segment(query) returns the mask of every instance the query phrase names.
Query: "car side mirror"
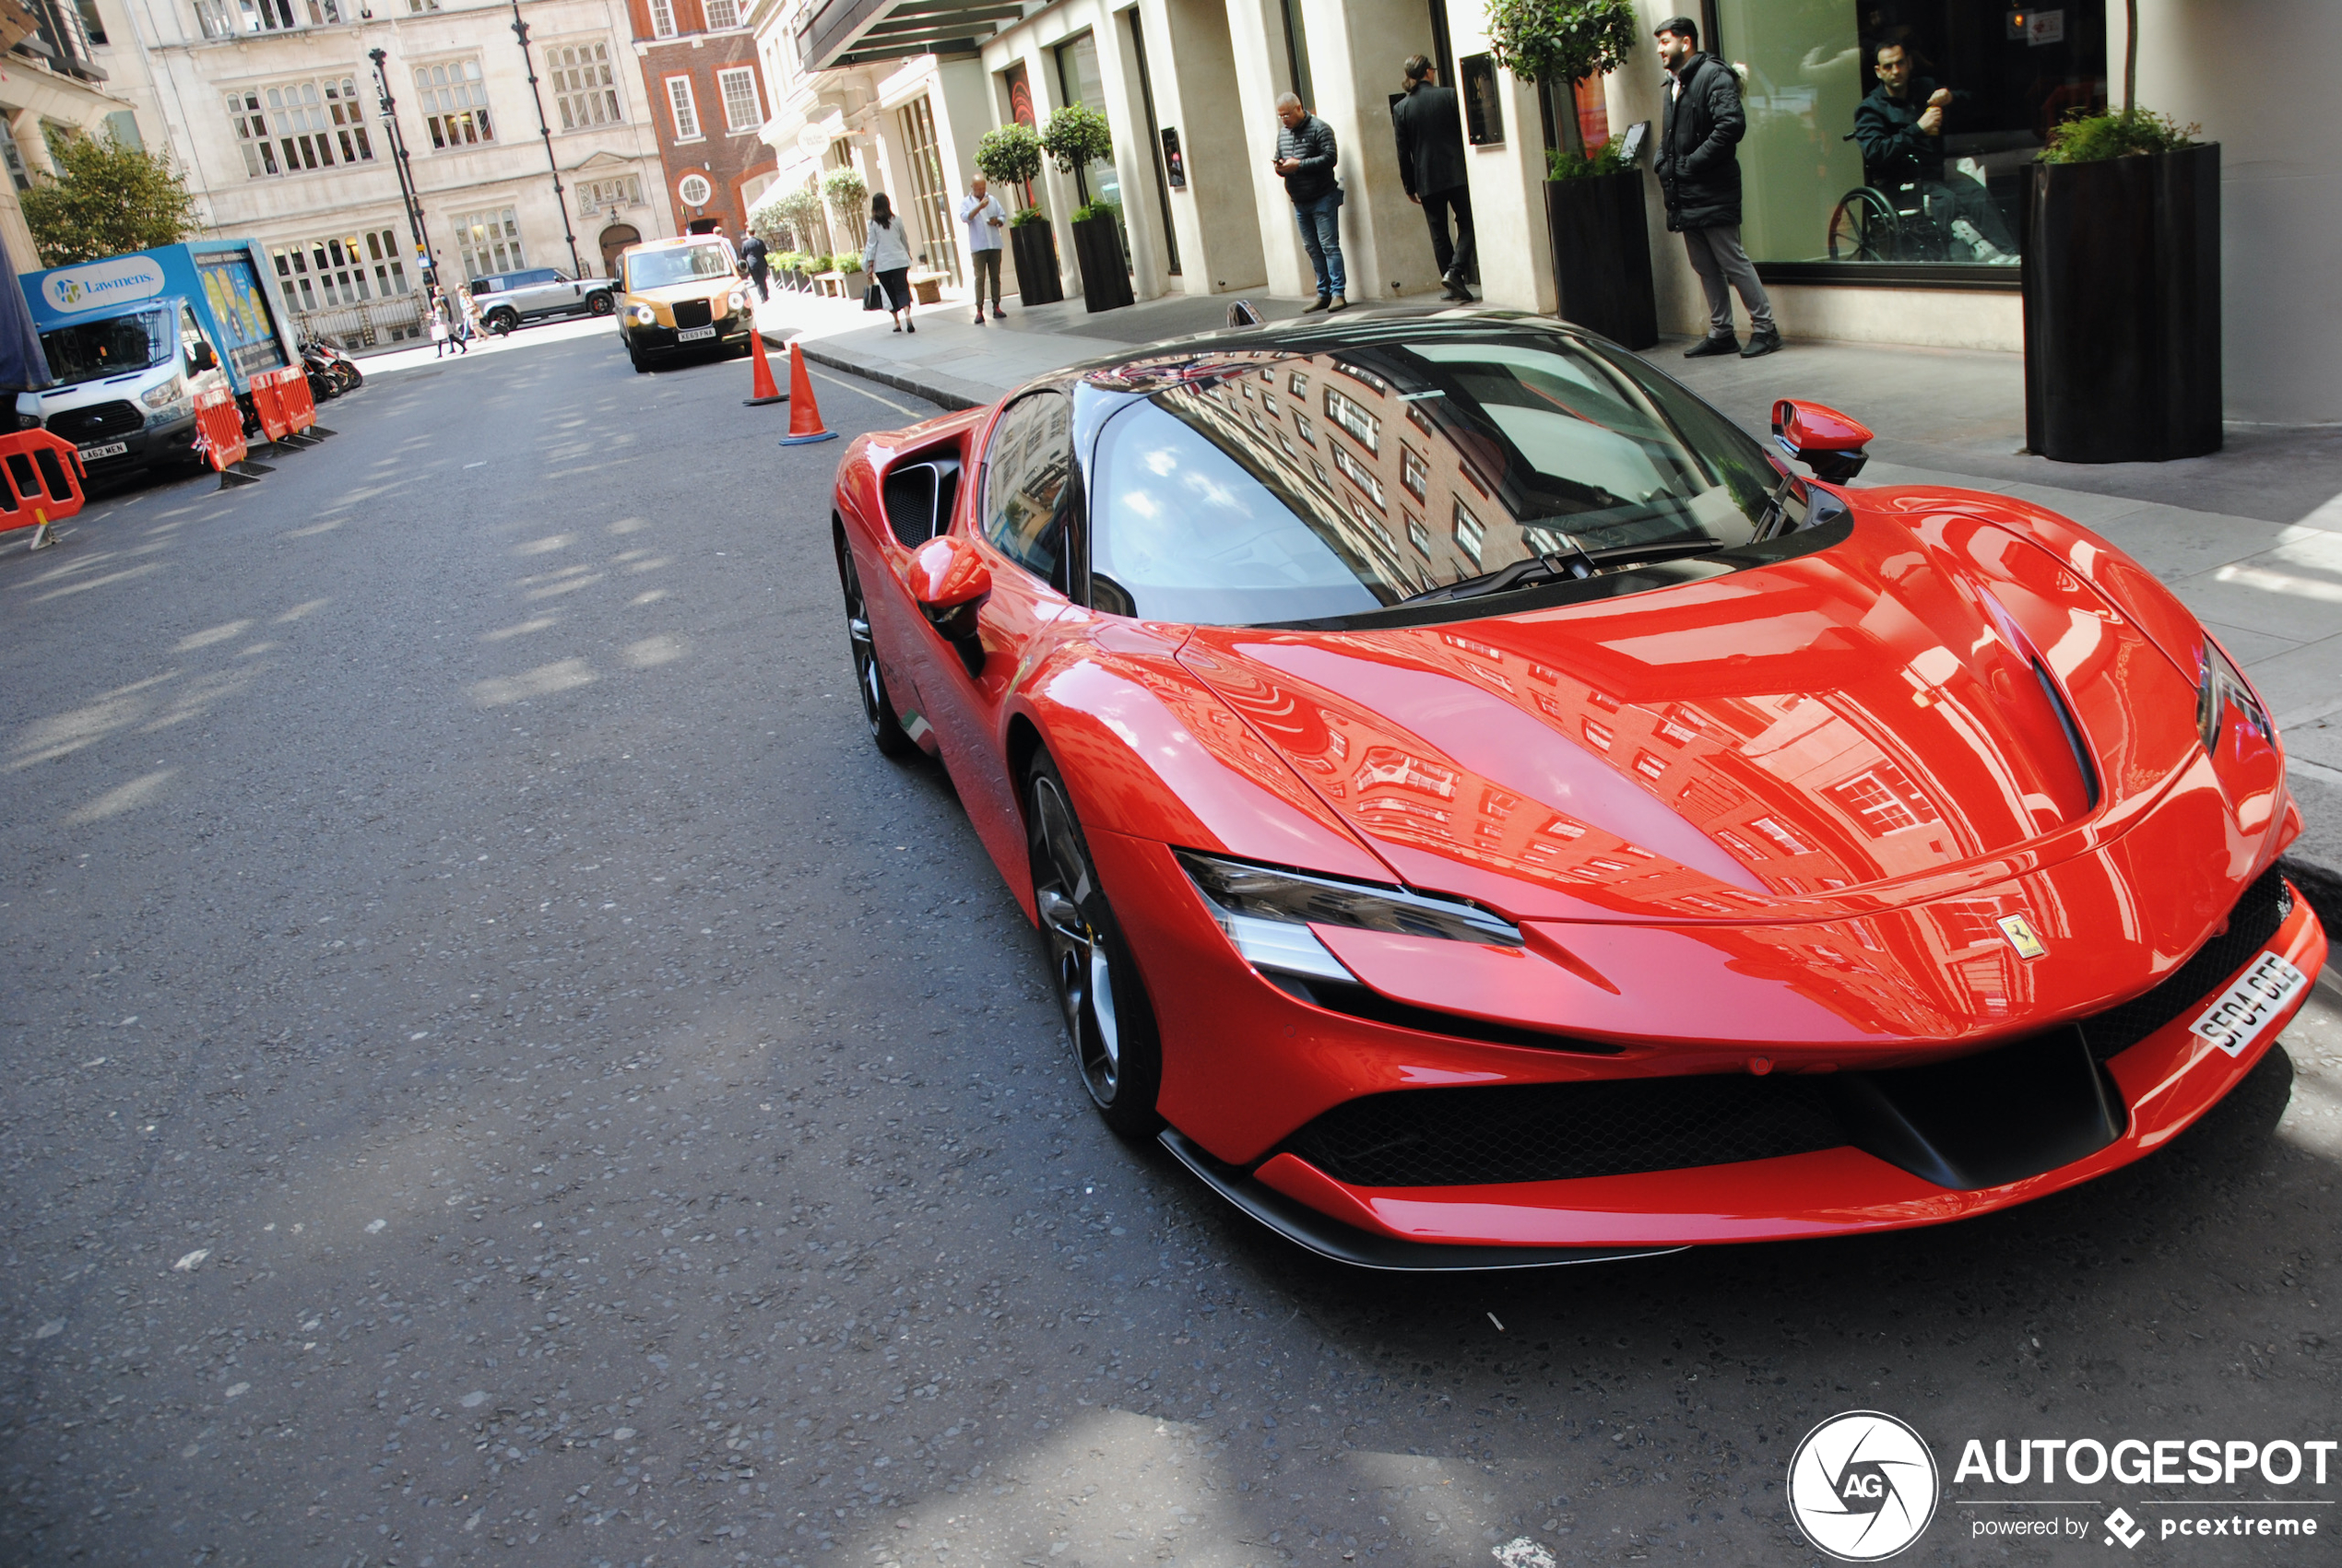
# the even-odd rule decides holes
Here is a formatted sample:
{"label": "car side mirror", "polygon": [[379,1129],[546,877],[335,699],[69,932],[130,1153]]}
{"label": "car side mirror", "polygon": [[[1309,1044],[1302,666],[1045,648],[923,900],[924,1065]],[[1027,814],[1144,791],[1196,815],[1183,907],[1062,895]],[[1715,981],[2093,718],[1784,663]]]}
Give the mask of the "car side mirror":
{"label": "car side mirror", "polygon": [[218,362],[216,354],[207,343],[197,342],[188,349],[187,359],[191,373],[201,373],[214,369]]}
{"label": "car side mirror", "polygon": [[1792,460],[1804,464],[1819,478],[1831,483],[1849,483],[1859,474],[1869,457],[1865,448],[1874,436],[1869,429],[1844,414],[1822,405],[1793,399],[1780,399],[1774,407],[1771,423],[1774,439]]}
{"label": "car side mirror", "polygon": [[912,595],[927,619],[959,653],[971,676],[980,673],[985,659],[979,637],[978,615],[991,590],[990,572],[976,550],[963,537],[945,536],[928,540],[912,556],[909,575]]}

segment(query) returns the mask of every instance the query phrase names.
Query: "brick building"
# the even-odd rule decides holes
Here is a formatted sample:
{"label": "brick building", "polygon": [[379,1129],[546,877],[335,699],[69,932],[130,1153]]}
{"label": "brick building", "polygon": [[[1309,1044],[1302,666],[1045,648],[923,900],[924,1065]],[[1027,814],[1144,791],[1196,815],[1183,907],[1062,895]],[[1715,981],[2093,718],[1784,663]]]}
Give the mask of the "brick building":
{"label": "brick building", "polygon": [[750,206],[777,173],[774,151],[758,136],[771,109],[753,35],[746,26],[747,0],[629,0],[633,40],[656,128],[667,188],[680,230],[696,218],[716,220],[727,235],[739,235]]}

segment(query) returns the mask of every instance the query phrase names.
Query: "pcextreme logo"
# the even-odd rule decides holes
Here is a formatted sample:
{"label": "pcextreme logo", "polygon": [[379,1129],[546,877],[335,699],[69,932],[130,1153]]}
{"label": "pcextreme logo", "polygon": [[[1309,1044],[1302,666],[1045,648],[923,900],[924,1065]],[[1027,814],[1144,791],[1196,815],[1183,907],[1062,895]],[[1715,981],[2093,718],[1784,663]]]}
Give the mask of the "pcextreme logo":
{"label": "pcextreme logo", "polygon": [[1808,1433],[1792,1456],[1786,1492],[1793,1519],[1812,1544],[1827,1555],[1843,1562],[1872,1562],[1892,1557],[1918,1539],[1934,1515],[1939,1489],[1937,1467],[1927,1445],[1913,1429],[1895,1417],[1860,1409],[1831,1417]]}

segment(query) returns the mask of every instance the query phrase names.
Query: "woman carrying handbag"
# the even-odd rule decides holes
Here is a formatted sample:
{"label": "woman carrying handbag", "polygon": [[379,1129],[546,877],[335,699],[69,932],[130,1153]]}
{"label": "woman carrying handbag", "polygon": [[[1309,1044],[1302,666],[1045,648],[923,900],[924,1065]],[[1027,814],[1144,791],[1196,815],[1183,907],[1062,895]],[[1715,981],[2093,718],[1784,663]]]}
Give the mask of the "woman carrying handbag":
{"label": "woman carrying handbag", "polygon": [[911,256],[904,228],[893,213],[889,197],[882,193],[872,195],[868,238],[861,260],[865,271],[874,277],[873,292],[883,289],[883,306],[894,320],[894,331],[916,331],[916,323],[908,320],[911,299],[907,282]]}

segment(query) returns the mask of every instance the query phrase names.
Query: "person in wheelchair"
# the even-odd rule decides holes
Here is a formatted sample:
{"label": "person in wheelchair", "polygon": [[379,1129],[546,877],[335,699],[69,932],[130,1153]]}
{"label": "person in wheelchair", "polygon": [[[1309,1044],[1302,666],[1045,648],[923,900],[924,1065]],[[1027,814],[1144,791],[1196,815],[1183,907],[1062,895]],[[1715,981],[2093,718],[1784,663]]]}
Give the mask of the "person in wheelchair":
{"label": "person in wheelchair", "polygon": [[1925,213],[1946,259],[1970,259],[1990,264],[2017,265],[2017,248],[1983,183],[1946,166],[1943,134],[1946,115],[1966,95],[1915,75],[1908,49],[1901,43],[1881,43],[1875,55],[1878,85],[1855,110],[1853,137],[1862,147],[1867,183],[1885,194],[1898,211],[1909,206]]}

